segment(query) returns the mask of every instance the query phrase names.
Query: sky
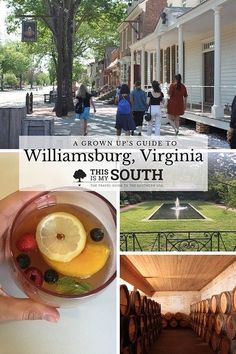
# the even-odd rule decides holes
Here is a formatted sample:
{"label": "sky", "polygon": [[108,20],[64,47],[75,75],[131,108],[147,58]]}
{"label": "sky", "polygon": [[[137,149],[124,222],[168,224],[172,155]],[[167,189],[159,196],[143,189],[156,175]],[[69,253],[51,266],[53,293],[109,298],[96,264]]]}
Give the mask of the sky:
{"label": "sky", "polygon": [[8,10],[4,1],[2,0],[0,0],[0,15],[1,13],[0,20],[0,41],[1,43],[6,41],[9,40],[20,40],[20,34],[16,35],[15,33],[13,34],[7,34],[6,25],[5,21],[6,21],[7,14],[9,10]]}

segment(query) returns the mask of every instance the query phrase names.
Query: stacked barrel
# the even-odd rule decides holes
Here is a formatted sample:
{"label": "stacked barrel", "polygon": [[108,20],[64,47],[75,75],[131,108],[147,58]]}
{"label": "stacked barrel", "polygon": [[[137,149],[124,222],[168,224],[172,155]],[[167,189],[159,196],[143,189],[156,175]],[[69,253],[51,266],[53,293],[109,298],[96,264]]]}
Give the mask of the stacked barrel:
{"label": "stacked barrel", "polygon": [[190,327],[190,316],[186,314],[179,312],[175,313],[175,314],[168,312],[165,314],[163,314],[161,315],[162,319],[162,328],[164,329],[169,328],[173,328],[173,329],[177,328],[181,328],[181,329]]}
{"label": "stacked barrel", "polygon": [[161,308],[160,304],[151,299],[149,299],[145,296],[141,296],[138,291],[129,292],[126,285],[120,285],[120,290],[120,350],[122,354],[148,354],[152,345],[159,337],[161,329]]}
{"label": "stacked barrel", "polygon": [[220,294],[214,295],[209,299],[203,300],[199,302],[192,304],[190,308],[191,313],[190,316],[193,330],[206,342],[210,345],[214,352],[225,354],[236,354],[236,287],[231,291],[225,291]]}

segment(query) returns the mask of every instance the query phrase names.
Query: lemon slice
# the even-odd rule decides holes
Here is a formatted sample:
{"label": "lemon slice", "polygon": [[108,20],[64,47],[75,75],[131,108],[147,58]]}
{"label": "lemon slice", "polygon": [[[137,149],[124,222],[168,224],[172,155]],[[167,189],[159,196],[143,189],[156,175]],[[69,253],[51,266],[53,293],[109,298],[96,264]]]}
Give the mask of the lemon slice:
{"label": "lemon slice", "polygon": [[71,214],[64,212],[56,212],[48,215],[41,220],[37,227],[36,232],[36,239],[39,249],[43,255],[47,257],[51,260],[62,262],[69,262],[83,251],[86,243],[86,232],[81,222],[78,218]]}

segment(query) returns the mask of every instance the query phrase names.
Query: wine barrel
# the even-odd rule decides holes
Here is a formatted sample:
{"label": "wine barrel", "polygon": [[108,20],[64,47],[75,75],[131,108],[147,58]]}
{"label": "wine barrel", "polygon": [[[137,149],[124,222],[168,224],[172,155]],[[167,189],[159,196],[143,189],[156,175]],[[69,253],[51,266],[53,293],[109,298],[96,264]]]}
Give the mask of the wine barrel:
{"label": "wine barrel", "polygon": [[125,346],[127,347],[124,347],[121,351],[122,354],[132,354],[131,347],[129,346]]}
{"label": "wine barrel", "polygon": [[131,350],[132,354],[143,354],[143,347],[142,338],[140,337],[138,337],[136,342],[135,343],[131,345]]}
{"label": "wine barrel", "polygon": [[200,311],[202,314],[205,310],[204,300],[200,301]]}
{"label": "wine barrel", "polygon": [[220,346],[221,336],[219,335],[214,331],[213,330],[211,337],[211,346],[213,350],[213,351],[217,351],[218,350]]}
{"label": "wine barrel", "polygon": [[219,312],[220,300],[220,295],[213,295],[211,298],[211,305],[210,305],[212,313],[217,313]]}
{"label": "wine barrel", "polygon": [[147,317],[147,329],[148,331],[151,327],[151,315],[147,315],[146,319]]}
{"label": "wine barrel", "polygon": [[130,301],[129,292],[127,286],[123,284],[124,285],[120,285],[120,312],[122,316],[128,316],[130,312]]}
{"label": "wine barrel", "polygon": [[137,341],[138,329],[137,320],[136,316],[132,315],[128,317],[128,334],[130,343],[135,343],[136,339]]}
{"label": "wine barrel", "polygon": [[215,319],[215,331],[218,335],[224,333],[226,330],[226,325],[227,315],[226,315],[219,313],[220,314],[216,314]]}
{"label": "wine barrel", "polygon": [[203,339],[201,340],[205,340],[205,336],[206,336],[207,329],[202,326],[201,335],[199,336]]}
{"label": "wine barrel", "polygon": [[227,317],[226,324],[226,334],[228,338],[232,340],[235,339],[236,339],[236,315],[230,315]]}
{"label": "wine barrel", "polygon": [[231,344],[231,348],[230,353],[232,354],[236,354],[236,341],[232,341]]}
{"label": "wine barrel", "polygon": [[208,344],[210,344],[211,338],[211,331],[207,330],[206,333],[205,338],[205,342]]}
{"label": "wine barrel", "polygon": [[204,302],[204,311],[205,313],[209,313],[210,311],[210,299],[205,299]]}
{"label": "wine barrel", "polygon": [[120,319],[120,348],[122,349],[128,342],[128,336],[126,332],[126,323],[124,322],[127,322],[127,318],[122,316]]}
{"label": "wine barrel", "polygon": [[221,339],[220,344],[220,354],[230,354],[231,341],[225,336],[224,335]]}
{"label": "wine barrel", "polygon": [[164,316],[167,321],[169,321],[173,318],[173,314],[169,312],[167,312]]}
{"label": "wine barrel", "polygon": [[164,318],[162,318],[161,323],[163,329],[167,327],[168,325],[168,321]]}
{"label": "wine barrel", "polygon": [[232,311],[236,313],[236,286],[232,291]]}
{"label": "wine barrel", "polygon": [[141,297],[139,292],[137,291],[132,291],[130,294],[130,309],[132,313],[136,315],[140,315],[141,313]]}
{"label": "wine barrel", "polygon": [[139,333],[141,336],[145,334],[147,330],[147,316],[145,314],[141,314],[139,318]]}
{"label": "wine barrel", "polygon": [[210,331],[214,329],[215,323],[215,315],[214,314],[210,314],[208,322],[208,328]]}
{"label": "wine barrel", "polygon": [[152,312],[152,301],[153,300],[149,299],[147,301],[147,310],[149,314],[152,314],[153,310]]}
{"label": "wine barrel", "polygon": [[144,336],[143,341],[143,349],[144,353],[149,353],[150,349],[150,346],[148,333],[147,332]]}
{"label": "wine barrel", "polygon": [[201,311],[201,303],[199,301],[197,304],[197,312],[200,313]]}
{"label": "wine barrel", "polygon": [[172,318],[169,322],[170,327],[173,328],[174,328],[178,327],[178,320],[177,322],[175,318]]}
{"label": "wine barrel", "polygon": [[220,293],[220,303],[219,308],[220,312],[224,314],[229,313],[231,312],[232,308],[232,302],[231,298],[232,296],[231,292],[227,291]]}
{"label": "wine barrel", "polygon": [[146,314],[148,313],[147,302],[147,297],[145,296],[144,295],[141,299],[141,303],[142,313]]}
{"label": "wine barrel", "polygon": [[204,314],[202,313],[200,313],[199,316],[199,322],[202,326],[204,318]]}
{"label": "wine barrel", "polygon": [[128,316],[130,317],[121,317],[120,322],[120,334],[121,340],[120,338],[121,346],[121,347],[125,347],[129,345],[131,343],[135,343],[136,339],[137,339],[138,331],[137,317],[133,315]]}
{"label": "wine barrel", "polygon": [[199,325],[198,324],[197,331],[198,336],[201,336],[202,331],[202,327],[203,326]]}
{"label": "wine barrel", "polygon": [[175,312],[174,318],[178,321],[182,320],[185,316],[183,313],[177,312],[176,314]]}
{"label": "wine barrel", "polygon": [[205,313],[204,313],[203,320],[203,325],[204,327],[208,327],[209,319],[209,314]]}
{"label": "wine barrel", "polygon": [[154,342],[154,335],[152,330],[149,330],[148,334],[149,344],[150,348],[153,344]]}
{"label": "wine barrel", "polygon": [[179,322],[179,326],[182,328],[186,328],[190,326],[190,324],[189,320],[185,319],[181,319]]}
{"label": "wine barrel", "polygon": [[161,305],[158,303],[156,303],[156,305],[157,311],[156,309],[157,314],[160,314],[161,312]]}

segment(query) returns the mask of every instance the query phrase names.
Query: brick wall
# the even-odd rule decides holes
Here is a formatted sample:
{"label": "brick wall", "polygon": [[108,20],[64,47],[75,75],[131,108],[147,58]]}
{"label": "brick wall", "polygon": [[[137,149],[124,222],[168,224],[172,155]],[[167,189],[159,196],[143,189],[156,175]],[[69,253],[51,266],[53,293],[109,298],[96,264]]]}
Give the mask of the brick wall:
{"label": "brick wall", "polygon": [[[146,6],[146,12],[144,12],[135,19],[133,20],[137,20],[139,17],[141,21],[139,27],[140,25],[140,39],[146,36],[154,31],[158,22],[161,13],[164,7],[167,6],[167,0],[148,0]],[[132,43],[132,35],[135,43],[137,34],[132,34],[132,28],[130,24],[123,32],[124,32],[123,37],[123,48],[121,44],[121,58],[122,57],[130,55],[130,52],[129,47]],[[120,35],[120,45],[121,43],[122,45],[122,32]],[[137,27],[136,23],[134,26]],[[126,33],[127,30],[127,35]]]}
{"label": "brick wall", "polygon": [[213,295],[219,294],[224,291],[231,291],[236,285],[236,262],[235,262],[231,265],[220,274],[206,286],[200,291],[201,297],[201,299],[205,299],[209,298]]}
{"label": "brick wall", "polygon": [[157,297],[154,296],[151,298],[161,304],[161,310],[164,315],[167,312],[173,312],[171,313],[182,312],[188,314],[189,314],[190,310],[190,306],[192,303],[200,301],[200,293],[197,291],[178,291],[162,292],[162,291],[157,293]]}
{"label": "brick wall", "polygon": [[148,0],[146,7],[146,11],[143,15],[142,22],[143,20],[142,29],[142,37],[144,37],[149,34],[153,32],[155,29],[161,13],[164,7],[167,6],[167,0]]}

